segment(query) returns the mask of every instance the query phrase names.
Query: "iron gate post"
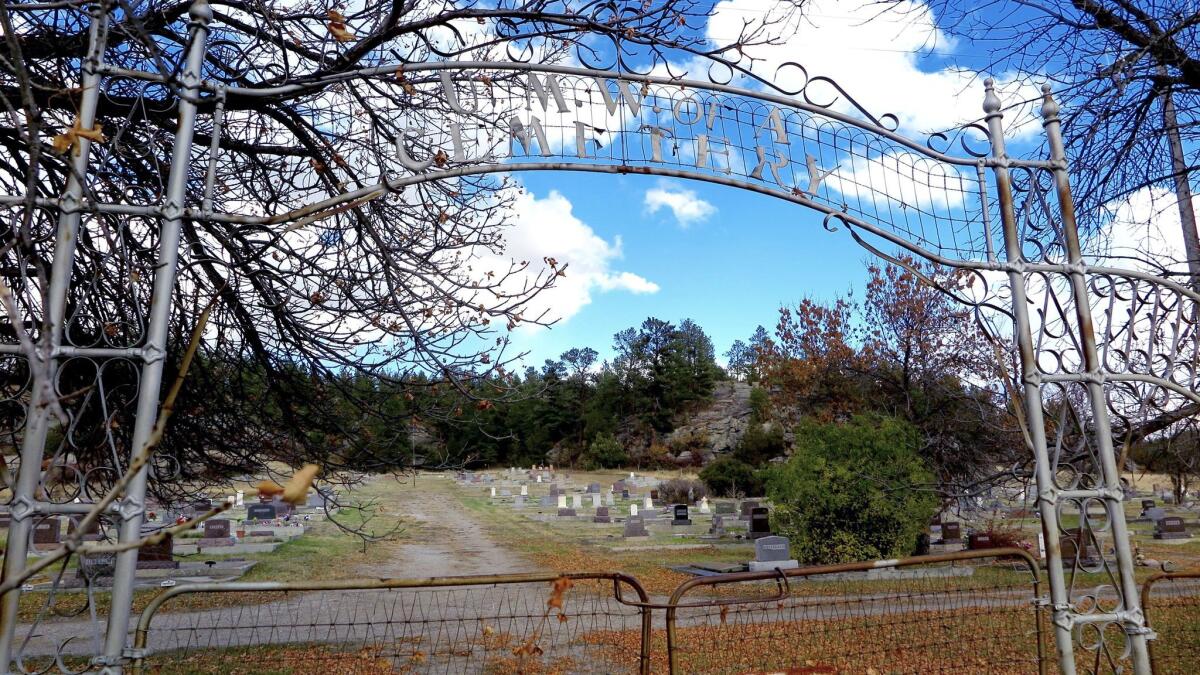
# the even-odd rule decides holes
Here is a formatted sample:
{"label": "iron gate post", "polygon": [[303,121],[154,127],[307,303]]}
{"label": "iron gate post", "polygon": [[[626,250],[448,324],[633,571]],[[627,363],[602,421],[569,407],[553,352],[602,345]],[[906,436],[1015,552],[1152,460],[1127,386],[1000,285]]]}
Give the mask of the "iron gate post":
{"label": "iron gate post", "polygon": [[[157,267],[154,279],[142,370],[137,400],[137,412],[130,451],[132,457],[140,453],[150,440],[157,419],[161,381],[167,353],[167,337],[173,291],[177,274],[180,234],[183,219],[202,64],[205,56],[209,22],[212,18],[212,11],[206,0],[195,0],[189,10],[191,36],[180,80],[179,120],[172,152],[172,161],[162,208]],[[103,656],[99,659],[108,673],[121,673],[132,607],[138,548],[118,553],[114,570],[111,603]],[[120,520],[119,541],[125,544],[140,539],[149,464],[145,464],[137,472],[128,485],[119,507]]]}
{"label": "iron gate post", "polygon": [[[4,579],[13,578],[25,570],[34,516],[38,505],[37,490],[42,477],[42,464],[52,412],[51,404],[56,395],[57,351],[62,342],[67,292],[72,274],[83,205],[84,188],[92,141],[87,134],[78,134],[68,177],[62,194],[58,200],[59,214],[43,324],[44,332],[37,344],[37,353],[25,356],[41,362],[28,364],[31,372],[31,399],[27,409],[27,421],[20,451],[20,464],[10,505],[11,521],[4,559]],[[80,129],[93,130],[99,98],[99,75],[107,38],[109,5],[105,2],[89,5],[89,50],[81,66],[81,97],[76,123]],[[11,589],[0,601],[0,668],[11,673],[21,588]],[[24,208],[37,209],[31,194]]]}
{"label": "iron gate post", "polygon": [[[1082,352],[1086,386],[1091,406],[1093,430],[1103,480],[1102,497],[1106,510],[1116,555],[1122,602],[1119,612],[1124,629],[1129,638],[1135,674],[1150,675],[1150,663],[1147,648],[1145,618],[1142,613],[1122,501],[1123,492],[1113,446],[1104,382],[1104,368],[1099,358],[1091,308],[1086,286],[1082,255],[1069,180],[1058,106],[1047,84],[1043,89],[1042,117],[1051,157],[1056,164],[1052,170],[1059,203],[1063,235],[1071,270],[1069,276]],[[1085,500],[1080,518],[1087,518],[1087,504]]]}
{"label": "iron gate post", "polygon": [[1044,537],[1054,631],[1060,670],[1065,675],[1074,675],[1075,669],[1072,634],[1072,615],[1065,577],[1063,573],[1057,516],[1057,490],[1054,484],[1046,441],[1040,382],[1028,310],[1024,273],[1019,269],[1024,261],[1016,220],[1010,174],[1005,163],[1007,159],[1000,101],[994,90],[994,81],[990,77],[985,82],[984,108],[990,139],[997,190],[1006,256],[1011,266],[1007,273],[1010,284],[1015,336],[1021,362],[1021,374],[1028,431],[1034,455],[1039,511]]}

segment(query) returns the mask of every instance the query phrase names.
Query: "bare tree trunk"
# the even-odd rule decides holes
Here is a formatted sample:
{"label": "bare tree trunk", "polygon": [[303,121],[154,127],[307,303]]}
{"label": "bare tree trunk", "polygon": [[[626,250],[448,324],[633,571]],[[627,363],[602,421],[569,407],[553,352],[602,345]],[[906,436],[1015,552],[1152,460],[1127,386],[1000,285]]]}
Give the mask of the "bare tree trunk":
{"label": "bare tree trunk", "polygon": [[[1200,237],[1197,232],[1197,226],[1189,180],[1172,93],[1169,89],[1163,95],[1164,129],[1166,133],[1170,150],[1173,176],[1189,273],[1191,287],[1200,290]],[[1159,69],[1165,76],[1165,67]]]}

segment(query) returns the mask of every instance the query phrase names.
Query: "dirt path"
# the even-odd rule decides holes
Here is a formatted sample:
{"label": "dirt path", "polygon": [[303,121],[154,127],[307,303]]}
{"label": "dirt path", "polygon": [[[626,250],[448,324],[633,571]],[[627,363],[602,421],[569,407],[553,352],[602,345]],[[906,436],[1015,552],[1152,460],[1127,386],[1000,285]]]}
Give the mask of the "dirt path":
{"label": "dirt path", "polygon": [[393,553],[383,562],[360,565],[354,571],[355,576],[412,578],[516,573],[538,571],[533,563],[509,550],[491,538],[451,492],[447,479],[424,477],[416,490],[410,485],[399,485],[394,493],[389,492],[386,507],[412,521],[417,535],[402,543],[390,544]]}

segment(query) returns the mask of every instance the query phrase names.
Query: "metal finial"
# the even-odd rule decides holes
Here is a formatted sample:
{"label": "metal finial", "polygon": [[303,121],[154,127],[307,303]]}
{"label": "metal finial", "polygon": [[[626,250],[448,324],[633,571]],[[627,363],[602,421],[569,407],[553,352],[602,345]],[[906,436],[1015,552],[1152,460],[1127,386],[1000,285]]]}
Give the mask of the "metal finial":
{"label": "metal finial", "polygon": [[1058,104],[1053,97],[1051,92],[1051,88],[1049,84],[1045,84],[1041,87],[1043,95],[1043,103],[1041,107],[1041,116],[1045,119],[1057,118],[1060,109]]}
{"label": "metal finial", "polygon": [[984,80],[985,94],[983,105],[984,112],[990,115],[999,112],[1001,106],[1001,102],[995,91],[993,78],[989,77]]}
{"label": "metal finial", "polygon": [[212,21],[214,17],[213,12],[208,0],[196,0],[189,6],[189,16],[192,21],[197,22],[202,22],[207,23]]}

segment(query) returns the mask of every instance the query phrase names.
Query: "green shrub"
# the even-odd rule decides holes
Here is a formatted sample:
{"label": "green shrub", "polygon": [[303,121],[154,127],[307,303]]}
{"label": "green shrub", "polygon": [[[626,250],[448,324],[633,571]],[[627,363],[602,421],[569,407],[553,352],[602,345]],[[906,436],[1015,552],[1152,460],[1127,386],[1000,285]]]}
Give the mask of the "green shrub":
{"label": "green shrub", "polygon": [[586,469],[591,470],[606,468],[615,468],[623,466],[628,463],[629,458],[623,446],[612,434],[600,433],[593,439],[580,459]]}
{"label": "green shrub", "polygon": [[750,419],[752,423],[758,423],[764,421],[767,417],[770,402],[769,397],[766,391],[759,387],[753,387],[750,392],[749,399],[749,404],[751,412]]}
{"label": "green shrub", "polygon": [[757,495],[762,493],[763,483],[752,466],[731,457],[722,457],[711,463],[700,472],[700,478],[714,496],[733,497],[741,495]]}
{"label": "green shrub", "polygon": [[774,457],[785,455],[787,451],[782,428],[777,425],[767,424],[751,423],[735,448],[733,454],[734,458],[753,467],[761,466]]}
{"label": "green shrub", "polygon": [[698,500],[708,494],[705,484],[699,481],[678,478],[669,480],[659,485],[660,500],[665,504],[689,504],[693,502],[687,498],[690,489],[694,500]]}
{"label": "green shrub", "polygon": [[933,476],[918,453],[919,435],[914,427],[900,419],[878,416],[859,416],[844,424],[822,424],[806,420],[797,429],[792,456],[786,463],[765,471],[767,496],[775,506],[771,519],[774,531],[789,538],[796,558],[806,563],[824,564],[907,556],[938,506],[937,498],[923,487],[933,482]]}

